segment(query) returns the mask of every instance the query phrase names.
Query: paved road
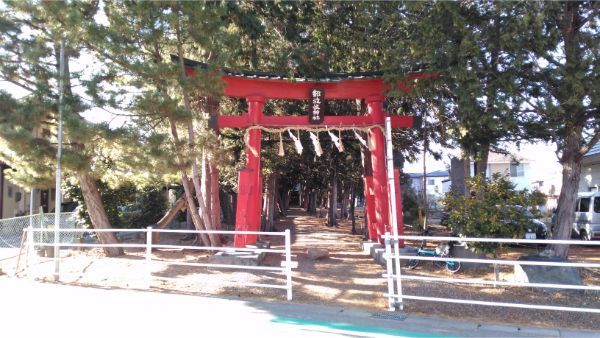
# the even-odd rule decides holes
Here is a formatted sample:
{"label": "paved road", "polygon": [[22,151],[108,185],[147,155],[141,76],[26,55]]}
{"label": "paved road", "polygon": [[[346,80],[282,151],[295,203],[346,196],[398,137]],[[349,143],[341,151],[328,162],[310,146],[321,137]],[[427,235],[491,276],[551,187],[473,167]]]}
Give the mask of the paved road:
{"label": "paved road", "polygon": [[352,309],[314,305],[252,301],[116,289],[103,289],[41,283],[5,277],[0,277],[0,337],[100,337],[104,338],[137,337],[311,337],[455,337],[468,336],[507,337],[511,336],[558,337],[596,337],[599,333],[491,325],[389,313],[374,314]]}

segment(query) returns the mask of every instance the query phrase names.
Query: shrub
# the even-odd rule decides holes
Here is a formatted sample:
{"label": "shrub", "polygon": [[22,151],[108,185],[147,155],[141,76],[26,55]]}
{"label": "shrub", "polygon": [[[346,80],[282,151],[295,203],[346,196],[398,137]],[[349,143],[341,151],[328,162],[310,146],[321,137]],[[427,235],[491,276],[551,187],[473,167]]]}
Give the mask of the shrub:
{"label": "shrub", "polygon": [[[450,193],[446,195],[445,200],[446,206],[449,212],[444,224],[451,228],[454,234],[467,237],[486,237],[523,238],[526,230],[530,224],[530,220],[524,213],[525,209],[533,209],[534,214],[537,200],[533,199],[528,191],[517,191],[512,183],[504,176],[496,174],[488,181],[483,176],[479,175],[468,181],[471,194],[467,196]],[[495,253],[503,244],[493,243],[473,243],[469,246],[479,253]]]}

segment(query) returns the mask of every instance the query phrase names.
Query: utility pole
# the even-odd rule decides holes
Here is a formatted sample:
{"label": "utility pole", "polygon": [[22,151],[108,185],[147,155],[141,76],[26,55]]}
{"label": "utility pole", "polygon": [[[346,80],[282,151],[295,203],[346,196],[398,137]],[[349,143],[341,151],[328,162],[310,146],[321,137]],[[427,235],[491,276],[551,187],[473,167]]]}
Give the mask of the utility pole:
{"label": "utility pole", "polygon": [[427,176],[426,163],[426,159],[428,148],[427,120],[427,115],[425,115],[423,121],[424,144],[423,145],[423,184],[422,186],[423,190],[423,209],[424,213],[423,224],[423,231],[427,230],[428,216],[428,209],[427,186]]}
{"label": "utility pole", "polygon": [[57,134],[57,163],[55,183],[55,211],[54,234],[54,261],[55,265],[54,280],[59,281],[59,265],[60,249],[59,245],[60,241],[60,222],[62,198],[61,190],[62,172],[61,162],[62,156],[62,119],[64,99],[65,58],[64,52],[65,46],[65,39],[62,35],[60,45],[59,70],[59,95],[58,116],[57,123],[58,127]]}

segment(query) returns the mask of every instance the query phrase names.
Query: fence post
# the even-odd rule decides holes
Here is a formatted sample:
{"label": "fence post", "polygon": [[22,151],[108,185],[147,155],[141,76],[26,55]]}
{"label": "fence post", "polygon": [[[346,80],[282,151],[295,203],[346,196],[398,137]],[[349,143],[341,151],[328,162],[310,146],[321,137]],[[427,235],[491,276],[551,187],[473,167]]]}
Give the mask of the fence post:
{"label": "fence post", "polygon": [[384,235],[385,251],[386,269],[387,273],[388,293],[388,306],[390,311],[395,311],[395,299],[393,277],[394,279],[394,273],[391,258],[392,260],[390,237],[390,233],[386,232]]}
{"label": "fence post", "polygon": [[26,273],[29,278],[32,274],[31,269],[33,265],[33,258],[35,254],[34,241],[33,225],[30,223],[29,227],[28,227],[26,232],[27,240],[27,248],[26,269]]}
{"label": "fence post", "polygon": [[398,235],[396,230],[393,238],[394,252],[394,260],[396,272],[395,274],[396,282],[397,293],[397,297],[395,305],[400,309],[398,310],[403,310],[402,287],[401,261],[400,260],[400,249],[399,245],[400,239]]}
{"label": "fence post", "polygon": [[153,228],[150,226],[147,227],[146,238],[146,250],[145,257],[147,273],[147,288],[150,288],[152,277],[152,237],[153,233],[152,232]]}
{"label": "fence post", "polygon": [[285,229],[285,245],[286,267],[286,276],[287,296],[287,300],[290,301],[292,300],[292,272],[291,265],[292,267],[291,256],[291,234],[290,229]]}
{"label": "fence post", "polygon": [[54,236],[54,242],[53,246],[54,248],[53,252],[54,254],[53,260],[54,258],[54,282],[58,282],[60,278],[60,244],[59,246],[60,240],[60,213],[55,212],[55,217],[54,232],[53,230]]}

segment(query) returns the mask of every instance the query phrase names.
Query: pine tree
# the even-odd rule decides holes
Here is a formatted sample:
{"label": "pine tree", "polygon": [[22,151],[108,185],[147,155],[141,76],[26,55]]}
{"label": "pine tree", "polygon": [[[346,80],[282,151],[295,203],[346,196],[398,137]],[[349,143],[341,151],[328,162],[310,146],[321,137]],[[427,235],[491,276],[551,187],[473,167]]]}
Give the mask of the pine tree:
{"label": "pine tree", "polygon": [[[85,28],[88,46],[107,66],[111,76],[101,80],[110,82],[119,79],[126,86],[135,87],[135,94],[130,94],[130,103],[127,107],[132,114],[132,122],[146,132],[148,139],[161,141],[150,144],[149,156],[177,171],[184,189],[189,212],[197,229],[213,229],[218,226],[219,218],[209,208],[214,207],[202,193],[203,186],[198,163],[204,152],[209,152],[214,159],[219,153],[215,136],[207,129],[206,116],[209,99],[220,95],[219,67],[228,54],[228,50],[235,40],[222,17],[224,10],[223,4],[191,2],[164,3],[143,2],[139,3],[106,3],[103,11],[107,23],[89,23]],[[197,68],[195,77],[185,76],[185,57],[211,63],[208,69]],[[204,235],[200,236],[206,244],[220,245],[219,237],[213,234]],[[200,101],[199,109],[193,104]]]}
{"label": "pine tree", "polygon": [[[60,40],[64,37],[68,41],[65,53],[65,96],[63,111],[65,148],[62,163],[64,169],[80,183],[93,226],[98,229],[110,229],[111,227],[101,201],[93,167],[99,165],[96,148],[91,145],[114,133],[104,125],[93,125],[84,120],[81,114],[87,107],[80,96],[71,89],[82,82],[78,73],[70,70],[69,61],[81,54],[77,27],[83,21],[92,20],[90,6],[84,5],[75,7],[61,2],[45,2],[41,4],[22,1],[6,1],[2,12],[0,32],[2,39],[0,66],[2,79],[27,91],[28,95],[18,101],[5,94],[1,96],[3,113],[0,122],[0,138],[5,145],[0,150],[0,157],[17,171],[10,176],[13,180],[29,187],[50,186],[55,164],[58,102],[58,60]],[[97,234],[102,244],[115,244],[117,240],[113,233],[101,232]],[[118,256],[124,252],[119,248],[104,248],[105,253],[109,256]]]}

